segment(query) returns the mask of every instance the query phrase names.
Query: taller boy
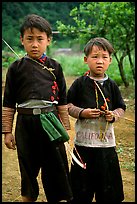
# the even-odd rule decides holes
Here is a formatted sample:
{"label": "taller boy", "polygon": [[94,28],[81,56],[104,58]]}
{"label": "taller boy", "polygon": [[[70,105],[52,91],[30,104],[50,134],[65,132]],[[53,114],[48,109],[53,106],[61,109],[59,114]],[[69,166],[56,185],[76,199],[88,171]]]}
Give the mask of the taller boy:
{"label": "taller boy", "polygon": [[[40,116],[41,113],[53,112],[61,121],[64,126],[67,130],[70,129],[70,126],[67,107],[66,90],[66,84],[62,70],[62,68],[60,64],[54,60],[48,57],[45,53],[47,46],[49,46],[51,41],[52,31],[49,23],[43,18],[37,15],[32,14],[27,16],[20,29],[21,37],[21,42],[27,54],[27,55],[11,64],[8,70],[6,80],[3,104],[2,126],[5,137],[5,145],[10,149],[15,149],[16,144],[21,175],[21,193],[23,202],[29,202],[36,201],[39,193],[39,188],[37,178],[40,169],[41,167],[41,176],[44,190],[48,201],[57,202],[61,200],[71,200],[72,196],[68,175],[68,166],[64,143],[60,141],[55,142],[51,142],[47,134],[42,127]],[[13,119],[16,109],[18,112],[15,134],[15,140],[12,134]]]}

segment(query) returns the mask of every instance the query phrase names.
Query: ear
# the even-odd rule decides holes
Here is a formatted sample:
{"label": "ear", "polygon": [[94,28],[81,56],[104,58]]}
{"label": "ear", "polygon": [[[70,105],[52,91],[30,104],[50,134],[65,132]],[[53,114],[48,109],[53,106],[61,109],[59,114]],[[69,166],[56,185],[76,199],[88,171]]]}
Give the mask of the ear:
{"label": "ear", "polygon": [[50,45],[52,39],[49,37],[48,36],[47,42],[48,40],[48,45]]}
{"label": "ear", "polygon": [[112,62],[112,57],[110,57],[110,65]]}
{"label": "ear", "polygon": [[87,65],[87,58],[88,57],[84,56],[84,61]]}
{"label": "ear", "polygon": [[23,38],[24,37],[20,36],[20,40],[22,45],[23,45]]}

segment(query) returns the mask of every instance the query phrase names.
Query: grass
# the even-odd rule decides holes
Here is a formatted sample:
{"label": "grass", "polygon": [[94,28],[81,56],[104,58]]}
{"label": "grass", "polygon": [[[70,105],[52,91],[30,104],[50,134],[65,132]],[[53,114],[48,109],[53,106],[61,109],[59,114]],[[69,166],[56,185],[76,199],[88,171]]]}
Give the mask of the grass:
{"label": "grass", "polygon": [[120,159],[120,164],[121,168],[123,168],[133,172],[135,172],[135,160],[134,162],[135,158],[135,147],[131,146],[132,147],[128,147],[120,145],[120,146],[117,150],[117,151],[119,158],[122,158],[122,162]]}

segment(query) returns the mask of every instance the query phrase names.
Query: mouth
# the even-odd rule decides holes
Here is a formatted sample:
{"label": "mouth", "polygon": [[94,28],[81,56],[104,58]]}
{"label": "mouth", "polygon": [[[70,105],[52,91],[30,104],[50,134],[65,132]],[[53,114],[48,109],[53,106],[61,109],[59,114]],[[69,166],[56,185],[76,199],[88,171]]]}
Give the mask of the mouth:
{"label": "mouth", "polygon": [[101,66],[97,66],[96,69],[98,70],[102,70],[104,68]]}
{"label": "mouth", "polygon": [[102,66],[97,66],[96,68],[100,69],[104,68]]}
{"label": "mouth", "polygon": [[32,50],[31,53],[36,54],[38,54],[38,51],[36,50]]}

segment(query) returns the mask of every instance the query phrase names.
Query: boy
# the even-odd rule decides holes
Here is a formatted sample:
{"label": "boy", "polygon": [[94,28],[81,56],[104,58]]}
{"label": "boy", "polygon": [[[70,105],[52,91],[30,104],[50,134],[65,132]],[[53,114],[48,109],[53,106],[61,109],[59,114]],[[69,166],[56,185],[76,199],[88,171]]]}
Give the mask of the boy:
{"label": "boy", "polygon": [[126,108],[119,89],[115,82],[109,78],[107,74],[105,73],[111,63],[112,59],[111,55],[114,51],[112,45],[104,38],[94,38],[87,43],[84,49],[85,56],[84,57],[84,61],[88,66],[90,70],[85,73],[85,75],[76,79],[68,90],[68,101],[69,113],[72,117],[77,118],[75,126],[76,135],[74,145],[75,145],[74,152],[78,152],[81,158],[86,165],[86,170],[75,164],[71,166],[71,172],[72,189],[74,198],[73,203],[91,203],[95,193],[95,201],[103,203],[107,202],[110,203],[116,203],[121,202],[124,198],[123,187],[121,175],[118,158],[115,148],[116,147],[114,130],[113,127],[113,123],[119,119],[123,115]]}
{"label": "boy", "polygon": [[[69,172],[67,158],[64,143],[65,142],[56,140],[51,142],[48,135],[44,130],[39,115],[51,112],[61,121],[66,130],[70,129],[67,104],[66,91],[66,85],[61,65],[54,60],[48,57],[45,53],[47,46],[49,46],[51,41],[52,31],[49,23],[43,18],[37,15],[33,14],[26,17],[20,29],[21,38],[21,42],[27,54],[27,55],[11,64],[7,72],[3,104],[2,125],[5,144],[9,149],[16,149],[15,146],[17,147],[18,158],[21,175],[21,193],[23,202],[31,202],[36,201],[39,194],[39,188],[37,178],[40,169],[41,167],[41,177],[47,201],[56,202],[63,200],[71,201],[72,197],[72,194],[69,181]],[[16,110],[18,111],[15,133],[15,140],[12,134],[13,119]]]}

